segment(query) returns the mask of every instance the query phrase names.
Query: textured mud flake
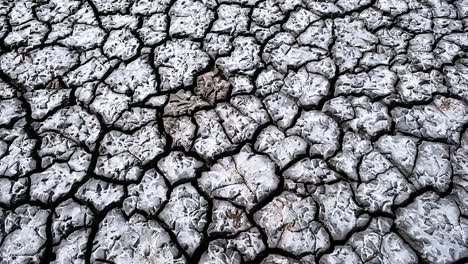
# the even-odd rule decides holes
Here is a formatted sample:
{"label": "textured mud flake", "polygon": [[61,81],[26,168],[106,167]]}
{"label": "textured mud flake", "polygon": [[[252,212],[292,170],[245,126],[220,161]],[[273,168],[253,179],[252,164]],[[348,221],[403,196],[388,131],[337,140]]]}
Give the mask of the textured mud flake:
{"label": "textured mud flake", "polygon": [[281,90],[285,93],[291,96],[296,99],[299,106],[303,106],[305,107],[318,105],[323,98],[328,95],[330,87],[329,81],[324,76],[317,74],[308,72],[306,68],[302,68],[295,72],[289,72],[284,81],[285,83]]}
{"label": "textured mud flake", "polygon": [[196,126],[192,121],[191,117],[187,116],[181,116],[179,117],[168,117],[163,119],[164,127],[166,131],[171,137],[173,141],[171,146],[176,146],[184,148],[186,151],[189,150],[192,145],[192,141],[195,136]]}
{"label": "textured mud flake", "polygon": [[90,229],[80,229],[75,231],[61,241],[58,245],[53,248],[56,258],[55,260],[51,261],[51,263],[58,264],[65,264],[69,263],[74,264],[80,264],[85,262],[86,256],[84,249],[86,248],[88,239],[89,237]]}
{"label": "textured mud flake", "polygon": [[27,187],[29,186],[29,178],[20,178],[17,180],[13,180],[6,178],[0,178],[0,204],[6,206],[13,206],[20,203],[27,199],[28,193]]}
{"label": "textured mud flake", "polygon": [[320,186],[313,191],[312,195],[320,206],[319,218],[324,225],[329,231],[334,240],[344,240],[350,232],[359,227],[366,224],[369,218],[357,204],[353,201],[353,192],[349,184],[342,182],[338,182],[333,184]]}
{"label": "textured mud flake", "polygon": [[191,91],[179,90],[178,92],[170,95],[169,100],[164,109],[164,114],[167,116],[177,116],[191,114],[198,110],[205,108],[210,105],[207,101],[205,101],[202,97],[198,95],[194,95]]}
{"label": "textured mud flake", "polygon": [[205,33],[210,25],[210,21],[214,19],[214,14],[206,5],[201,2],[192,0],[177,0],[171,7],[169,14],[171,18],[170,20],[171,22],[169,29],[169,34],[173,37],[188,37],[199,38],[203,37]]}
{"label": "textured mud flake", "polygon": [[220,200],[214,200],[213,203],[212,221],[209,226],[208,231],[209,235],[233,235],[245,231],[251,227],[251,223],[249,221],[245,212],[241,209],[236,207],[229,202]]}
{"label": "textured mud flake", "polygon": [[372,137],[374,137],[382,133],[390,130],[391,124],[391,118],[388,112],[387,106],[379,102],[373,104],[369,98],[364,96],[362,97],[355,97],[350,99],[351,104],[354,109],[354,113],[355,115],[353,119],[344,123],[343,126],[350,129],[355,132],[363,132],[367,134]]}
{"label": "textured mud flake", "polygon": [[263,64],[259,56],[260,48],[253,38],[249,37],[238,37],[233,41],[233,45],[234,49],[231,54],[227,57],[221,57],[216,60],[216,65],[222,70],[225,75],[230,76],[234,74],[239,73],[249,75],[253,75],[257,68]]}
{"label": "textured mud flake", "polygon": [[267,126],[259,135],[257,140],[255,144],[255,149],[260,152],[265,153],[281,168],[285,167],[287,165],[298,157],[307,153],[307,143],[301,138],[297,136],[291,136],[287,137],[284,132],[283,132],[274,126]]}
{"label": "textured mud flake", "polygon": [[53,202],[62,197],[70,192],[72,188],[82,181],[86,174],[90,161],[90,155],[83,152],[75,152],[70,158],[69,163],[56,163],[52,165],[46,170],[36,174],[32,174],[30,178],[31,180],[31,187],[30,194],[32,200],[38,200],[44,202],[44,203]]}
{"label": "textured mud flake", "polygon": [[21,103],[22,102],[17,99],[9,99],[5,100],[1,100],[0,103],[0,115],[1,113],[0,121],[0,125],[9,125],[11,124],[25,115],[25,113]]}
{"label": "textured mud flake", "polygon": [[53,111],[62,107],[68,103],[70,96],[71,90],[67,89],[58,90],[48,89],[43,89],[39,90],[35,90],[27,93],[26,92],[25,97],[31,107],[31,114],[32,118],[37,119],[42,119],[46,116]]}
{"label": "textured mud flake", "polygon": [[419,140],[416,138],[407,136],[399,135],[392,136],[384,135],[376,142],[375,147],[400,170],[403,174],[408,175],[413,171],[414,166],[418,151],[418,145]]}
{"label": "textured mud flake", "polygon": [[343,136],[342,151],[338,152],[334,157],[330,159],[330,164],[334,166],[338,172],[344,173],[348,178],[355,180],[359,180],[359,163],[363,156],[371,151],[372,151],[372,147],[371,142],[368,138],[356,133],[348,132]]}
{"label": "textured mud flake", "polygon": [[44,122],[36,123],[38,133],[52,132],[59,133],[72,140],[78,144],[82,143],[90,148],[94,148],[95,144],[100,132],[101,126],[97,118],[80,107],[78,105],[61,109],[46,119]]}
{"label": "textured mud flake", "polygon": [[402,174],[400,170],[396,167],[380,153],[375,151],[373,151],[363,157],[359,169],[359,173],[362,182],[359,183],[356,189],[356,199],[360,204],[371,212],[382,211],[392,213],[393,207],[399,205],[408,200],[411,194],[417,190],[414,185]]}
{"label": "textured mud flake", "polygon": [[277,126],[281,128],[285,129],[291,126],[299,111],[299,109],[294,99],[283,92],[274,93],[266,97],[263,102],[269,114]]}
{"label": "textured mud flake", "polygon": [[110,206],[119,202],[123,198],[124,194],[124,188],[123,186],[94,179],[90,179],[82,185],[80,187],[77,191],[75,195],[76,198],[91,205],[95,208],[100,211],[104,210]]}
{"label": "textured mud flake", "polygon": [[208,201],[202,196],[201,196],[195,188],[189,184],[184,184],[176,187],[172,190],[169,201],[159,215],[166,225],[170,226],[180,244],[183,248],[190,256],[200,245],[201,241],[204,237],[204,231],[207,224],[207,211]]}
{"label": "textured mud flake", "polygon": [[443,192],[447,190],[451,181],[452,175],[452,167],[449,160],[450,158],[449,147],[446,145],[438,143],[422,142],[419,147],[418,155],[413,172],[410,178],[414,183],[418,189],[431,186],[438,191]]}
{"label": "textured mud flake", "polygon": [[198,131],[192,147],[199,155],[206,159],[212,159],[216,156],[233,149],[234,145],[229,138],[223,127],[220,123],[221,120],[214,110],[210,110],[206,111],[202,111],[195,114],[195,120],[198,125]]}
{"label": "textured mud flake", "polygon": [[283,173],[283,174],[287,188],[291,188],[295,189],[299,186],[304,187],[310,185],[329,183],[333,182],[339,179],[339,174],[332,170],[324,160],[318,159],[305,158],[296,162],[287,168]]}
{"label": "textured mud flake", "polygon": [[266,44],[262,58],[267,63],[271,63],[275,68],[277,70],[284,73],[287,72],[288,68],[298,68],[311,61],[318,60],[325,56],[326,52],[322,49],[298,44],[297,39],[293,37],[293,34],[282,32],[277,34]]}
{"label": "textured mud flake", "polygon": [[330,245],[330,237],[322,225],[317,221],[316,216],[318,207],[314,200],[310,197],[302,197],[290,192],[284,192],[276,197],[254,215],[254,220],[264,229],[268,239],[268,246],[274,248],[285,250],[295,255],[305,254],[303,253],[315,254],[326,250]]}
{"label": "textured mud flake", "polygon": [[324,255],[321,259],[319,263],[343,263],[344,260],[347,263],[384,263],[388,264],[397,262],[400,263],[418,263],[418,259],[415,253],[411,248],[400,236],[392,231],[391,227],[393,223],[391,219],[379,217],[371,220],[369,226],[363,231],[357,232],[351,236],[345,245],[335,247],[332,253]]}
{"label": "textured mud flake", "polygon": [[49,46],[42,49],[37,49],[28,54],[21,54],[15,51],[14,51],[0,55],[0,69],[22,84],[31,87],[35,87],[40,85],[44,85],[54,78],[62,75],[73,67],[76,63],[78,59],[77,54],[73,51],[64,47],[58,46]]}
{"label": "textured mud flake", "polygon": [[249,8],[245,8],[237,5],[231,5],[223,4],[218,7],[217,14],[218,18],[213,24],[211,30],[212,32],[228,34],[234,34],[245,33],[248,31],[249,15]]}
{"label": "textured mud flake", "polygon": [[207,54],[200,49],[200,44],[189,40],[181,39],[167,42],[163,45],[159,46],[155,49],[154,63],[158,68],[161,80],[161,90],[165,91],[172,90],[182,86],[192,85],[194,81],[194,75],[204,69],[208,66],[209,58]]}
{"label": "textured mud flake", "polygon": [[149,215],[153,215],[157,213],[162,207],[164,203],[167,199],[167,196],[169,189],[163,177],[156,170],[152,169],[145,172],[141,180],[138,184],[130,184],[128,187],[128,197],[124,199],[123,206],[124,211],[127,215],[131,215],[136,210],[143,211]]}
{"label": "textured mud flake", "polygon": [[313,110],[314,111],[303,111],[292,128],[287,130],[287,135],[296,135],[301,137],[307,141],[310,145],[310,155],[321,155],[326,158],[331,156],[339,147],[339,143],[338,139],[340,132],[338,125],[332,118],[321,112]]}
{"label": "textured mud flake", "polygon": [[431,139],[443,140],[451,144],[457,144],[459,141],[460,135],[463,125],[468,122],[468,106],[462,101],[447,97],[435,96],[434,101],[428,105],[415,106],[411,108],[406,108],[398,107],[392,110],[392,117],[395,122],[397,130],[419,137],[425,137]]}
{"label": "textured mud flake", "polygon": [[195,178],[199,170],[203,167],[203,163],[201,161],[194,157],[189,156],[182,152],[178,151],[173,151],[166,157],[160,159],[157,165],[160,170],[165,176],[171,184],[173,184],[179,181],[192,179]]}
{"label": "textured mud flake", "polygon": [[275,164],[266,156],[253,153],[250,146],[244,146],[238,154],[220,159],[217,163],[213,165],[210,171],[202,173],[201,177],[198,182],[202,188],[212,197],[221,197],[229,200],[236,204],[244,207],[249,210],[270,195],[278,187],[279,179],[275,170]]}
{"label": "textured mud flake", "polygon": [[16,127],[12,129],[0,129],[0,151],[1,155],[0,162],[0,171],[2,176],[8,178],[21,177],[32,171],[39,165],[33,157],[35,145],[37,144],[37,140],[30,138],[27,134],[26,130],[22,127]]}
{"label": "textured mud flake", "polygon": [[141,57],[127,64],[120,64],[119,68],[114,70],[109,76],[106,81],[114,92],[128,95],[131,94],[133,103],[142,101],[148,97],[157,93],[158,84],[154,73],[149,63],[148,58],[145,57]]}
{"label": "textured mud flake", "polygon": [[384,66],[380,66],[367,72],[356,74],[347,74],[341,75],[336,82],[335,95],[348,95],[352,94],[355,95],[359,95],[363,94],[373,98],[385,97],[390,95],[395,92],[395,85],[398,79],[397,75]]}
{"label": "textured mud flake", "polygon": [[448,198],[443,198],[431,191],[420,196],[407,206],[398,210],[397,213],[396,226],[403,236],[413,247],[422,256],[423,260],[433,263],[450,263],[467,257],[468,253],[467,237],[468,223],[465,217],[461,217],[460,212],[455,202]]}
{"label": "textured mud flake", "polygon": [[[94,215],[90,208],[84,205],[81,205],[72,199],[68,199],[58,205],[53,214],[53,220],[51,229],[54,242],[58,242],[68,237],[72,234],[78,229],[82,229],[86,230],[86,228],[91,227],[92,222],[94,218]],[[76,235],[72,236],[76,238]]]}
{"label": "textured mud flake", "polygon": [[465,143],[462,148],[460,148],[452,154],[452,161],[453,179],[454,189],[452,190],[454,198],[458,205],[462,214],[466,214],[468,211],[468,193],[466,187],[468,184],[468,162],[467,164],[468,158],[468,149]]}
{"label": "textured mud flake", "polygon": [[207,249],[201,257],[200,263],[219,263],[217,264],[226,263],[240,263],[248,261],[253,261],[258,254],[265,250],[265,245],[262,240],[261,235],[258,228],[252,228],[248,230],[231,239],[217,239],[210,242]]}
{"label": "textured mud flake", "polygon": [[146,219],[142,215],[136,214],[129,218],[125,218],[120,210],[115,209],[110,211],[99,225],[99,229],[94,239],[91,257],[91,262],[98,262],[109,261],[115,263],[185,263],[185,260],[175,245],[171,241],[169,234],[155,221]]}
{"label": "textured mud flake", "polygon": [[12,211],[0,210],[0,217],[3,227],[0,233],[2,242],[0,246],[0,258],[7,263],[38,263],[44,252],[44,247],[46,243],[46,224],[49,212],[40,208],[27,205],[23,205]]}
{"label": "textured mud flake", "polygon": [[165,139],[159,132],[157,124],[153,122],[131,134],[126,134],[119,131],[111,131],[105,135],[102,141],[97,160],[97,166],[95,169],[95,173],[104,177],[120,180],[135,180],[141,177],[142,171],[142,167],[152,161],[158,155],[164,152]]}

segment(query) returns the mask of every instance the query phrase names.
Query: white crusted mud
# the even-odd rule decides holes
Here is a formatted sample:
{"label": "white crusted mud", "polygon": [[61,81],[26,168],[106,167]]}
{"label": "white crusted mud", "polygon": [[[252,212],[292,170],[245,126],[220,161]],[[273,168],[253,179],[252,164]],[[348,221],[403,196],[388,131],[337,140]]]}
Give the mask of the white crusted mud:
{"label": "white crusted mud", "polygon": [[48,263],[249,264],[428,263],[468,263],[468,1],[462,0],[14,0],[0,0],[0,264]]}

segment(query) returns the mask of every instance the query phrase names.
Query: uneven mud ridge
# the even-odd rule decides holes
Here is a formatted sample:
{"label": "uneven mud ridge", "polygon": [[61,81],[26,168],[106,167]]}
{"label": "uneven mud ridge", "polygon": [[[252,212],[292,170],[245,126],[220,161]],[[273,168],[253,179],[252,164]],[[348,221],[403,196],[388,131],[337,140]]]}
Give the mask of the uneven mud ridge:
{"label": "uneven mud ridge", "polygon": [[386,263],[468,263],[468,0],[83,0],[0,0],[0,263],[147,263],[164,264],[201,263],[226,264],[249,263],[277,264]]}

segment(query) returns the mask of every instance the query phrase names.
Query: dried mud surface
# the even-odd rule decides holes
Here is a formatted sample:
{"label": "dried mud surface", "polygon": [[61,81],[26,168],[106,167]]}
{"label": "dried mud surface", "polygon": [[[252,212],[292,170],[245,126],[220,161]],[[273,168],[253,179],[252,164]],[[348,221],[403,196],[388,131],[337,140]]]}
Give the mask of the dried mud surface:
{"label": "dried mud surface", "polygon": [[253,263],[271,264],[394,263],[468,263],[468,0],[59,0],[0,0],[0,263],[154,263],[161,264],[204,263],[222,264]]}

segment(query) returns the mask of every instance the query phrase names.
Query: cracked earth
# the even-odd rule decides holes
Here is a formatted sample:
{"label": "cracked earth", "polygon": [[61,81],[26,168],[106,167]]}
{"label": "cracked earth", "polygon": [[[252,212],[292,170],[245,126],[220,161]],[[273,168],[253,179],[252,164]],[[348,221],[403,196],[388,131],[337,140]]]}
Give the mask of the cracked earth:
{"label": "cracked earth", "polygon": [[0,0],[0,263],[142,263],[167,264],[198,263],[229,264],[252,263],[272,264],[395,263],[468,263],[468,0],[79,0]]}

